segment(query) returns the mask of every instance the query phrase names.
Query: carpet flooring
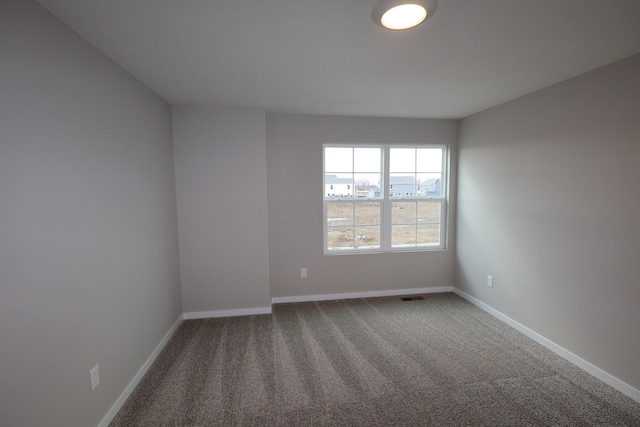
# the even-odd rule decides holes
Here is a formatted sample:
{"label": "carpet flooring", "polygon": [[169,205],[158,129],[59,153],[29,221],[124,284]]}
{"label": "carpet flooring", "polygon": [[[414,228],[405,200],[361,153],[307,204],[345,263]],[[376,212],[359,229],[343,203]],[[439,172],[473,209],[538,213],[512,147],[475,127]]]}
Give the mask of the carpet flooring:
{"label": "carpet flooring", "polygon": [[184,321],[112,422],[111,427],[158,426],[631,426],[640,426],[640,404],[625,396],[503,323],[453,293],[423,295],[408,301],[395,297],[284,304],[273,305],[273,314]]}

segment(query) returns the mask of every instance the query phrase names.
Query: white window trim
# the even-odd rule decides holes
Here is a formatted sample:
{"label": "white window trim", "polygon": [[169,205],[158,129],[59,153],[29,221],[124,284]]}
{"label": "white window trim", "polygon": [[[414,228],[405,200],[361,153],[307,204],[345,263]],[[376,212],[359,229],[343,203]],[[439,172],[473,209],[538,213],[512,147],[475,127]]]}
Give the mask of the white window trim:
{"label": "white window trim", "polygon": [[[412,145],[327,143],[323,145],[322,151],[323,161],[322,167],[323,233],[323,253],[330,256],[337,255],[416,252],[446,251],[448,238],[448,214],[449,196],[450,160],[449,146],[445,144],[416,144]],[[367,148],[380,148],[382,169],[381,176],[382,198],[356,198],[343,200],[325,199],[325,149],[328,147]],[[441,148],[443,153],[442,160],[442,176],[444,182],[441,186],[441,197],[436,198],[419,196],[390,198],[390,190],[387,184],[390,173],[390,148]],[[327,202],[352,202],[381,201],[381,236],[379,248],[360,248],[328,249]],[[441,200],[440,245],[391,246],[391,201],[400,201],[404,199],[409,200]]]}

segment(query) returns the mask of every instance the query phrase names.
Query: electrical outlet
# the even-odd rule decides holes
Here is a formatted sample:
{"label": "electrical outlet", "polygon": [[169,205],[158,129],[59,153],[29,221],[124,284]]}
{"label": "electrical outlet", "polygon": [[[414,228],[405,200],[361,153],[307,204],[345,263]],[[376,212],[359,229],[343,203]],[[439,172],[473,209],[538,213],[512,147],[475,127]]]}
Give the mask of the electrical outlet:
{"label": "electrical outlet", "polygon": [[489,275],[487,277],[487,282],[486,282],[488,287],[493,288],[493,284],[494,280],[493,276]]}
{"label": "electrical outlet", "polygon": [[99,379],[99,369],[97,364],[90,372],[90,376],[91,388],[92,392],[98,385],[100,380]]}
{"label": "electrical outlet", "polygon": [[307,278],[307,268],[301,268],[300,277],[303,278]]}

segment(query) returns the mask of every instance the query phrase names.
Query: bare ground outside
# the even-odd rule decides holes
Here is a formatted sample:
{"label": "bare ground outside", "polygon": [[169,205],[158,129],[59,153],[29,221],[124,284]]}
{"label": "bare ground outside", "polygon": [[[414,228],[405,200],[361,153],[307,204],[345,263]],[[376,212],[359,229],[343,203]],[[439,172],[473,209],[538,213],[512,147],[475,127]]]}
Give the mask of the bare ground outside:
{"label": "bare ground outside", "polygon": [[[337,201],[327,203],[327,236],[329,249],[366,248],[375,248],[380,247],[381,235],[381,201]],[[391,238],[393,247],[425,245],[436,245],[440,243],[440,226],[441,200],[416,200],[414,201],[391,201]]]}

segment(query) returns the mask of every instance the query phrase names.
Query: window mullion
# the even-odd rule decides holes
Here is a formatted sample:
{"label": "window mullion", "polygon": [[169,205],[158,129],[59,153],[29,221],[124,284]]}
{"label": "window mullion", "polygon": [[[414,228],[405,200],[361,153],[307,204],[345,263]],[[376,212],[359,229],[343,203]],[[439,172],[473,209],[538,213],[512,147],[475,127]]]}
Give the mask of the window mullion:
{"label": "window mullion", "polygon": [[417,247],[419,242],[418,241],[418,226],[419,222],[418,213],[418,200],[416,200],[414,201],[415,211],[415,219],[416,217],[415,224],[415,246]]}
{"label": "window mullion", "polygon": [[352,233],[354,249],[357,249],[358,244],[357,246],[356,227],[356,203],[357,202],[353,201],[351,202],[352,208],[352,225],[353,223],[352,229]]}
{"label": "window mullion", "polygon": [[389,251],[391,248],[392,219],[391,214],[392,210],[391,207],[389,183],[390,181],[390,146],[385,145],[383,149],[382,158],[383,166],[382,164],[383,180],[383,198],[382,205],[383,209],[382,224],[382,237],[383,247],[385,251]]}
{"label": "window mullion", "polygon": [[[352,199],[351,203],[352,209],[352,232],[353,250],[357,249],[356,226],[356,203]],[[355,147],[351,148],[352,153],[351,158],[352,162],[351,169],[351,176],[352,198],[355,194]]]}

